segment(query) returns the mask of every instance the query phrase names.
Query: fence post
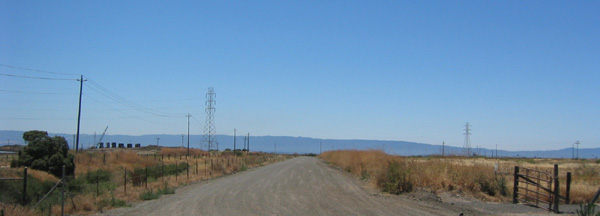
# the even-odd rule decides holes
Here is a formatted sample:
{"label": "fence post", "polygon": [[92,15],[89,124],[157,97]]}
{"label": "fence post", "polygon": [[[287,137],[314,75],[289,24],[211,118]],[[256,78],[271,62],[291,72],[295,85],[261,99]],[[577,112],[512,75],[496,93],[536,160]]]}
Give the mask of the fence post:
{"label": "fence post", "polygon": [[517,197],[518,195],[518,180],[519,166],[515,166],[514,174],[514,178],[513,195],[513,202],[514,204],[518,203]]}
{"label": "fence post", "polygon": [[62,186],[61,197],[61,216],[65,215],[64,214],[64,201],[65,183],[65,165],[62,166],[61,188]]}
{"label": "fence post", "polygon": [[566,192],[565,196],[566,200],[566,204],[570,204],[570,192],[571,176],[571,172],[567,172],[566,187]]}
{"label": "fence post", "polygon": [[97,174],[96,178],[96,182],[97,196],[99,196],[99,168],[96,173]]}
{"label": "fence post", "polygon": [[559,194],[559,188],[558,169],[558,164],[554,164],[554,179],[555,183],[554,190],[554,201],[553,199],[554,204],[553,211],[558,214],[559,212],[559,199],[560,201]]}
{"label": "fence post", "polygon": [[147,165],[145,167],[145,188],[147,189],[148,176],[148,172]]}
{"label": "fence post", "polygon": [[124,175],[124,193],[126,193],[126,183],[127,175],[127,171],[125,168]]}
{"label": "fence post", "polygon": [[27,187],[27,173],[28,169],[26,166],[24,169],[23,183],[24,181],[23,186],[23,192],[22,201],[22,205],[26,205],[26,196],[27,198],[26,194],[27,190],[26,191]]}

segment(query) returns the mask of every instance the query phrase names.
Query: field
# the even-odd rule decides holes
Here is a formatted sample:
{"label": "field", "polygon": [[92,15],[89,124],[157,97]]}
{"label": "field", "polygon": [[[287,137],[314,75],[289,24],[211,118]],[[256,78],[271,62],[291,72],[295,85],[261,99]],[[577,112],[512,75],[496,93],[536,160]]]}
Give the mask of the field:
{"label": "field", "polygon": [[[187,149],[181,148],[144,148],[139,150],[89,150],[77,154],[75,158],[76,167],[74,176],[67,176],[65,210],[66,214],[88,214],[126,205],[143,200],[154,199],[163,194],[174,193],[174,187],[237,172],[253,167],[284,160],[287,156],[259,153],[235,152],[215,152],[210,154],[196,149],[191,149],[190,156],[186,157]],[[22,181],[1,181],[3,194],[13,194],[13,196],[2,195],[0,204],[0,208],[8,215],[55,215],[60,214],[60,189],[55,190],[38,204],[37,203],[60,179],[41,171],[29,169],[27,198],[29,204],[24,207],[18,206],[22,192]],[[0,164],[5,167],[0,170],[0,177],[4,178],[13,177],[23,177],[23,168],[6,168],[12,156],[3,155]]]}
{"label": "field", "polygon": [[386,192],[397,194],[413,191],[418,188],[435,193],[449,192],[474,197],[482,200],[496,202],[512,202],[513,180],[514,166],[532,168],[551,172],[554,164],[558,164],[559,170],[560,194],[564,196],[565,192],[566,172],[572,172],[571,197],[572,203],[582,203],[590,201],[600,185],[600,160],[541,159],[513,158],[453,157],[430,156],[426,157],[405,157],[389,155],[377,150],[364,151],[352,150],[323,152],[320,157],[332,164],[368,182],[374,187],[380,188]]}

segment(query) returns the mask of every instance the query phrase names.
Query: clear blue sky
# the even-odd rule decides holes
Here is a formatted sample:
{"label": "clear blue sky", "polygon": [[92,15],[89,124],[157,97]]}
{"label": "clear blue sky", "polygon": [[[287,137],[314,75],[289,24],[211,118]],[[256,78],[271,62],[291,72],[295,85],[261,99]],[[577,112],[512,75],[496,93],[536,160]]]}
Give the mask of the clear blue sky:
{"label": "clear blue sky", "polygon": [[[465,122],[472,124],[472,146],[512,150],[557,149],[570,147],[577,140],[581,141],[581,148],[600,147],[600,1],[185,1],[0,1],[0,64],[4,65],[85,76],[81,131],[88,134],[99,133],[109,124],[108,134],[182,134],[187,132],[186,113],[192,113],[191,134],[202,134],[205,116],[204,97],[208,87],[214,87],[217,94],[216,127],[218,134],[232,134],[235,127],[241,133],[322,138],[396,140],[463,146]],[[29,79],[2,75],[0,79],[0,130],[45,130],[56,133],[75,133],[79,84],[75,81]],[[0,74],[77,80],[77,75],[36,72],[0,66]],[[104,96],[101,86],[125,99],[119,103]]]}

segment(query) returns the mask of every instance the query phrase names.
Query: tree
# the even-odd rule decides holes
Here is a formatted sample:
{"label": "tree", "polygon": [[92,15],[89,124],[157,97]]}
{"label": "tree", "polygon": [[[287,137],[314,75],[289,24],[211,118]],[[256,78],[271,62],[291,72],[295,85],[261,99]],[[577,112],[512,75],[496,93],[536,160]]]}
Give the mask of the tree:
{"label": "tree", "polygon": [[21,166],[27,166],[31,168],[48,172],[58,177],[62,176],[62,166],[65,165],[65,175],[72,175],[75,169],[74,160],[74,155],[68,153],[69,148],[66,139],[60,136],[50,137],[46,131],[40,131],[34,130],[23,133],[23,138],[27,144],[24,148],[22,153],[16,163],[10,165]]}

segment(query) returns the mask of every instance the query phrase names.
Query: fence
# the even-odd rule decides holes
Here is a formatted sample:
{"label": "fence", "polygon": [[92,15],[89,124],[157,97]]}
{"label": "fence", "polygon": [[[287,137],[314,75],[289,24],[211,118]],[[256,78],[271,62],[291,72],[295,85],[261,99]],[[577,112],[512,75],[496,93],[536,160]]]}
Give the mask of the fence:
{"label": "fence", "polygon": [[21,204],[24,205],[25,205],[27,201],[26,202],[27,195],[26,197],[27,189],[27,173],[28,169],[29,168],[25,167],[23,173],[23,177],[19,178],[0,178],[0,181],[12,181],[16,180],[17,181],[22,180],[23,182],[23,186]]}
{"label": "fence", "polygon": [[[179,155],[159,154],[137,155],[135,160],[150,159],[157,161],[144,166],[136,165],[122,167],[114,163],[132,156],[116,152],[109,153],[98,152],[87,156],[83,154],[76,160],[80,163],[94,164],[90,171],[62,177],[60,181],[42,182],[33,177],[29,183],[24,181],[22,194],[12,182],[11,190],[13,194],[23,195],[21,204],[33,209],[43,215],[59,215],[58,209],[66,208],[65,212],[78,213],[93,211],[97,209],[101,209],[105,206],[121,206],[136,197],[140,197],[142,193],[149,192],[164,185],[174,187],[180,184],[210,178],[231,172],[242,171],[248,167],[262,164],[275,159],[274,155],[255,154],[245,154],[241,156],[231,155],[190,155],[186,161],[186,154]],[[10,181],[17,181],[24,178],[11,178]],[[37,191],[33,195],[32,191]]]}
{"label": "fence", "polygon": [[521,202],[551,211],[555,213],[559,213],[559,202],[562,198],[567,205],[570,201],[570,195],[571,173],[567,172],[565,197],[560,196],[560,187],[558,175],[558,165],[555,164],[553,173],[523,167],[515,166],[514,176],[513,197],[513,203]]}

